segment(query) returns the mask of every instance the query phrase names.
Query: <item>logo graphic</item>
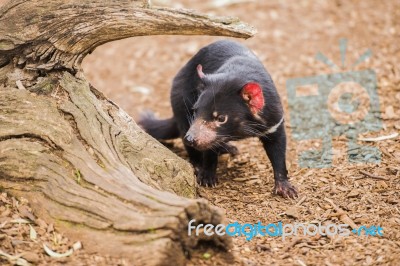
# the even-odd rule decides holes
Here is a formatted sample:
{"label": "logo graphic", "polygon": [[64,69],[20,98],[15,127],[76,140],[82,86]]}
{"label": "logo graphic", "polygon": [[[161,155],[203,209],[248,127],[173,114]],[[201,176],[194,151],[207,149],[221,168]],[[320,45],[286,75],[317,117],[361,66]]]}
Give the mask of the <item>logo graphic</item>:
{"label": "logo graphic", "polygon": [[[346,136],[348,161],[354,163],[380,163],[381,154],[378,148],[369,146],[364,146],[357,143],[358,134],[374,131],[379,131],[382,127],[377,89],[377,81],[375,73],[371,68],[359,71],[352,71],[288,79],[287,84],[288,101],[293,138],[298,141],[319,139],[322,143],[322,148],[318,150],[309,150],[302,152],[299,156],[299,167],[320,168],[331,167],[333,155],[332,148],[332,137]],[[345,67],[347,40],[342,38],[339,43],[342,67]],[[321,53],[317,53],[316,59],[326,64],[333,69],[339,69],[336,65]],[[371,57],[372,53],[369,49],[350,67],[354,67]]]}

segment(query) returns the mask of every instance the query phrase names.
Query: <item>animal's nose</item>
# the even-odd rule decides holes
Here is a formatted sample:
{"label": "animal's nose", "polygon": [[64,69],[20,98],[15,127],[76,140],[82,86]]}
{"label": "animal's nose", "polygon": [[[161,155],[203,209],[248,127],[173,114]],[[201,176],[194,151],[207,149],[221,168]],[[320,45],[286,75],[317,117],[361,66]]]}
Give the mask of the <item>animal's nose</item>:
{"label": "animal's nose", "polygon": [[190,134],[186,134],[184,137],[184,141],[186,145],[191,146],[195,146],[196,142],[194,137]]}

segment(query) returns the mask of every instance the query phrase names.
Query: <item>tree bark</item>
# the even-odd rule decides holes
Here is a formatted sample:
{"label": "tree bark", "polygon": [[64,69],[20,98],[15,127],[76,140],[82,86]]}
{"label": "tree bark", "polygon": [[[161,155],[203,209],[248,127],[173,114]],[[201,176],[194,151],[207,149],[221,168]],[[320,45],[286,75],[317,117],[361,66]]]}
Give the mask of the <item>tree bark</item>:
{"label": "tree bark", "polygon": [[196,199],[196,183],[191,166],[142,131],[126,113],[89,84],[85,79],[80,65],[84,56],[103,43],[133,36],[164,34],[196,34],[221,35],[248,38],[254,34],[254,30],[236,19],[211,17],[185,10],[151,7],[147,1],[75,0],[71,1],[51,0],[19,0],[6,3],[0,10],[0,186],[11,194],[28,198],[36,214],[54,222],[71,236],[81,240],[89,251],[104,252],[113,256],[121,256],[136,264],[157,265],[182,265],[202,239],[224,249],[229,249],[230,242],[228,238],[219,236],[207,237],[187,237],[187,225],[189,220],[194,219],[203,223],[217,224],[223,222],[223,216],[219,210],[202,199]]}

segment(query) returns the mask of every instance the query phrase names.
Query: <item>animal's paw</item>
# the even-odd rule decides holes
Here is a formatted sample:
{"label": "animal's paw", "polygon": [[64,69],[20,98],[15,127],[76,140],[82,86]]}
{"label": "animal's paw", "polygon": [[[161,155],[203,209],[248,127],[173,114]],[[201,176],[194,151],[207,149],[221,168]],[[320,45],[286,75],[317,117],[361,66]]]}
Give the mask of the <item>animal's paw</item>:
{"label": "animal's paw", "polygon": [[217,184],[217,178],[215,174],[208,172],[210,171],[202,170],[198,169],[196,172],[197,182],[199,185],[209,187],[215,187]]}
{"label": "animal's paw", "polygon": [[282,181],[277,181],[275,182],[274,193],[281,196],[285,198],[290,198],[294,199],[298,197],[298,193],[296,189],[292,186],[288,180],[284,180]]}
{"label": "animal's paw", "polygon": [[218,146],[218,153],[219,155],[226,154],[230,154],[231,156],[235,156],[239,154],[238,148],[233,145],[227,143],[223,143],[219,148]]}

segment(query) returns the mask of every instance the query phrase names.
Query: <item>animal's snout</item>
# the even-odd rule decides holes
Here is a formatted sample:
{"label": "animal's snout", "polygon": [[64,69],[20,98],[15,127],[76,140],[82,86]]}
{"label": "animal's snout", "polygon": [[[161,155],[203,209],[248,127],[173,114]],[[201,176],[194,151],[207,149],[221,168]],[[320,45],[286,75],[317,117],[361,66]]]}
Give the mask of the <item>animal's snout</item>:
{"label": "animal's snout", "polygon": [[189,146],[194,147],[196,146],[196,140],[191,134],[187,133],[184,137],[184,143]]}
{"label": "animal's snout", "polygon": [[200,151],[206,150],[210,148],[215,140],[216,138],[216,133],[215,128],[212,128],[210,123],[208,123],[201,119],[196,119],[191,126],[184,137],[183,136],[183,141],[185,145],[192,147]]}

